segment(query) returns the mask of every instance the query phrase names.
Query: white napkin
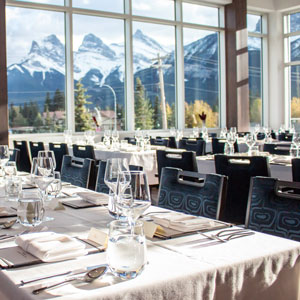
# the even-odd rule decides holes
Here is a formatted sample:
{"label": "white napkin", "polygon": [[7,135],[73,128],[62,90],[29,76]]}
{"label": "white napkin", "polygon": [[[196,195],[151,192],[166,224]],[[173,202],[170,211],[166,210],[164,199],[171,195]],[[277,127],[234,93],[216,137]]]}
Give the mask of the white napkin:
{"label": "white napkin", "polygon": [[108,205],[109,195],[104,193],[86,192],[77,192],[76,194],[81,198],[86,201],[92,203],[96,205]]}
{"label": "white napkin", "polygon": [[45,262],[49,262],[60,261],[75,258],[86,254],[89,252],[85,249],[85,245],[81,242],[77,240],[66,235],[54,233],[55,232],[35,232],[37,233],[32,233],[21,235],[17,237],[15,243],[27,252],[35,256]]}
{"label": "white napkin", "polygon": [[187,232],[207,229],[213,227],[215,224],[214,220],[211,220],[207,218],[198,217],[181,213],[171,212],[169,213],[163,214],[159,215],[159,214],[151,216],[151,217],[155,223],[164,227],[176,230],[183,232]]}
{"label": "white napkin", "polygon": [[270,161],[273,163],[280,163],[287,164],[291,163],[291,158],[290,156],[286,156],[280,155],[282,156],[273,156]]}

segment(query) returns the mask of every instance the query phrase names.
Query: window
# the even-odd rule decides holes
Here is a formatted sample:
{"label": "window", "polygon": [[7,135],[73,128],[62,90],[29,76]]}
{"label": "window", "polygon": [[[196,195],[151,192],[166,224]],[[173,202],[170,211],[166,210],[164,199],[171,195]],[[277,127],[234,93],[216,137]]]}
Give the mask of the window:
{"label": "window", "polygon": [[[185,28],[183,33],[184,39],[184,70],[185,92],[185,126],[188,128],[203,126],[214,128],[219,126],[219,101],[220,97],[219,92],[219,40],[218,33],[208,31]],[[203,113],[207,115],[206,119],[204,123],[200,116]]]}
{"label": "window", "polygon": [[199,116],[202,112],[207,113],[206,127],[218,127],[220,123],[221,78],[220,72],[221,60],[225,51],[220,45],[224,29],[220,27],[220,15],[222,11],[218,6],[201,5],[183,0],[100,0],[74,0],[70,1],[58,0],[44,0],[20,1],[6,0],[7,20],[7,46],[9,117],[10,130],[14,133],[29,133],[60,132],[67,128],[81,132],[92,128],[102,131],[106,129],[128,130],[143,129],[163,129],[202,126]]}
{"label": "window", "polygon": [[7,57],[9,120],[9,127],[12,133],[59,132],[64,131],[65,125],[65,50],[64,27],[64,14],[59,12],[54,12],[23,8],[7,7],[6,13],[7,17]]}
{"label": "window", "polygon": [[74,14],[73,19],[73,55],[74,73],[75,95],[75,127],[76,131],[82,131],[94,128],[93,118],[85,118],[81,116],[82,112],[79,107],[79,93],[84,91],[87,111],[86,114],[94,114],[97,118],[97,123],[103,130],[115,128],[119,130],[125,130],[125,108],[124,85],[125,76],[124,43],[124,21],[119,19],[105,18]]}
{"label": "window", "polygon": [[135,97],[135,129],[167,129],[175,126],[175,58],[174,54],[175,46],[175,30],[173,26],[169,26],[137,22],[133,22],[133,52],[135,89],[134,93]]}
{"label": "window", "polygon": [[298,132],[300,129],[300,12],[284,16],[285,32],[285,46],[286,51],[285,55],[286,59],[285,58],[286,90],[287,100],[290,105],[290,116],[291,124],[295,126]]}
{"label": "window", "polygon": [[249,69],[249,102],[250,124],[253,128],[256,124],[263,125],[263,71],[263,42],[264,36],[262,32],[262,21],[263,19],[261,15],[248,14],[247,17],[248,39],[248,47]]}

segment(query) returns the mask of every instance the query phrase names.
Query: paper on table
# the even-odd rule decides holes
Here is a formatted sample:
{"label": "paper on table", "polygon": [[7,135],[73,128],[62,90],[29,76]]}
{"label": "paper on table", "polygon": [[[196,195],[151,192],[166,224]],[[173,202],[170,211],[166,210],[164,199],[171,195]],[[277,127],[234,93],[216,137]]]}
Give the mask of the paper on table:
{"label": "paper on table", "polygon": [[59,234],[52,232],[38,232],[36,233],[26,234],[17,237],[15,243],[27,252],[35,256],[45,262],[49,262],[65,260],[75,258],[87,254],[88,252],[85,247],[85,245],[75,239],[70,237],[66,235]]}
{"label": "paper on table", "polygon": [[82,199],[88,202],[98,205],[108,205],[109,195],[104,193],[88,192],[77,192],[76,194]]}
{"label": "paper on table", "polygon": [[0,217],[11,217],[16,216],[16,211],[10,208],[6,207],[0,207]]}
{"label": "paper on table", "polygon": [[165,214],[157,215],[153,215],[152,218],[155,223],[164,227],[170,229],[176,230],[182,232],[190,232],[199,230],[210,230],[217,227],[224,226],[224,224],[214,220],[207,218],[194,216],[176,212],[171,212]]}

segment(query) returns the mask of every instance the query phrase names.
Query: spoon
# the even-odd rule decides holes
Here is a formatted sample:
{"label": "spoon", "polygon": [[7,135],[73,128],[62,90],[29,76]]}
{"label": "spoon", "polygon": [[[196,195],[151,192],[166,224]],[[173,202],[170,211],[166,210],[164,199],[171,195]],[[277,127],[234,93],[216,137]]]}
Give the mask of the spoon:
{"label": "spoon", "polygon": [[8,229],[12,227],[17,221],[17,219],[14,219],[9,221],[3,222],[1,222],[0,225],[3,229]]}
{"label": "spoon", "polygon": [[84,276],[77,276],[71,277],[57,283],[39,288],[32,291],[33,294],[36,295],[47,289],[53,288],[63,284],[68,283],[72,281],[76,281],[77,280],[85,282],[91,282],[105,274],[108,268],[107,266],[103,265],[103,266],[90,270],[87,272],[86,272]]}

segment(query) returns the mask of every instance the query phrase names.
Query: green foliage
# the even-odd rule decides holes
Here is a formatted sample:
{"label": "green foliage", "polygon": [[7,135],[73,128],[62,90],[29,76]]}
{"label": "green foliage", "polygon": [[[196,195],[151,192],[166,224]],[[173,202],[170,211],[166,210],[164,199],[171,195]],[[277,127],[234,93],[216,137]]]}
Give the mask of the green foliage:
{"label": "green foliage", "polygon": [[149,99],[145,97],[145,91],[141,81],[138,77],[136,80],[135,102],[135,128],[138,129],[144,130],[145,129],[152,129],[154,125],[153,114],[154,112],[151,104]]}
{"label": "green foliage", "polygon": [[48,111],[47,110],[47,109],[50,110],[52,106],[52,101],[50,97],[50,94],[51,93],[47,92],[45,101],[44,106],[44,112]]}
{"label": "green foliage", "polygon": [[89,112],[86,106],[86,105],[90,104],[92,104],[86,100],[91,96],[85,94],[87,90],[87,89],[84,88],[82,83],[79,80],[76,84],[75,93],[75,130],[78,131],[85,131],[93,129],[92,116]]}
{"label": "green foliage", "polygon": [[250,122],[252,123],[256,123],[260,124],[261,123],[262,111],[262,102],[260,98],[256,98],[256,99],[250,101]]}
{"label": "green foliage", "polygon": [[162,112],[160,104],[159,98],[157,95],[155,98],[153,111],[154,129],[160,129],[162,126]]}
{"label": "green foliage", "polygon": [[61,111],[65,110],[65,97],[63,92],[62,92],[58,89],[56,89],[53,99],[53,103],[51,109],[51,111]]}
{"label": "green foliage", "polygon": [[168,128],[175,127],[176,124],[175,119],[175,111],[176,113],[175,107],[175,103],[172,103],[171,107],[168,103],[166,104],[167,118]]}

